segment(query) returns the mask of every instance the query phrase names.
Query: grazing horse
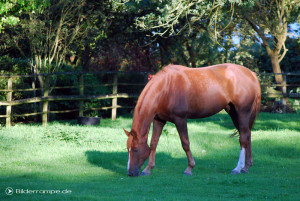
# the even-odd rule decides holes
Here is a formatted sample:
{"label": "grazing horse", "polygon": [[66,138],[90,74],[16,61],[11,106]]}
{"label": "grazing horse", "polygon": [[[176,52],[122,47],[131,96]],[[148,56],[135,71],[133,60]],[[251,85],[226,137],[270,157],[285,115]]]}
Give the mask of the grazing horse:
{"label": "grazing horse", "polygon": [[[184,173],[190,176],[195,165],[195,161],[190,150],[190,144],[188,136],[187,119],[202,118],[213,115],[224,109],[230,116],[240,135],[239,141],[241,146],[239,160],[236,167],[232,170],[232,174],[238,174],[242,172],[248,172],[249,167],[253,165],[251,142],[251,131],[256,117],[260,110],[261,94],[260,85],[256,74],[245,67],[233,64],[221,64],[202,68],[190,68],[178,65],[169,65],[165,67],[155,75],[150,80],[143,90],[136,105],[133,120],[131,132],[124,130],[128,137],[127,143],[128,153],[128,176],[139,176],[139,170],[149,156],[149,162],[147,167],[143,170],[141,175],[149,175],[151,170],[155,165],[155,159],[156,149],[163,127],[167,121],[174,123],[179,134],[182,146],[188,158],[188,166]],[[150,126],[153,121],[153,133],[150,148],[147,143]]]}

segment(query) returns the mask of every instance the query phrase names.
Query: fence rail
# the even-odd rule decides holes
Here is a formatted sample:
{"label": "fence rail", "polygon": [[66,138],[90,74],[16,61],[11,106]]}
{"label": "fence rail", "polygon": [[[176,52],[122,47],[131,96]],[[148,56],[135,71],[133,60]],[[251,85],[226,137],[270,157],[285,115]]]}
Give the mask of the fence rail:
{"label": "fence rail", "polygon": [[[65,113],[78,112],[78,116],[83,116],[84,112],[88,111],[111,110],[111,117],[113,121],[117,116],[117,108],[132,108],[135,106],[124,106],[118,105],[118,99],[121,98],[127,99],[128,98],[138,98],[139,94],[137,93],[118,93],[118,86],[130,86],[135,87],[140,86],[140,87],[145,85],[147,81],[147,76],[150,72],[145,72],[139,73],[144,77],[144,81],[141,83],[125,82],[119,82],[118,77],[119,73],[130,74],[133,72],[116,72],[96,72],[92,73],[88,72],[65,72],[45,74],[23,75],[0,75],[0,81],[6,79],[8,80],[5,88],[0,89],[1,92],[6,94],[6,101],[0,101],[0,107],[6,107],[6,115],[0,115],[0,118],[5,118],[7,127],[11,126],[11,121],[12,117],[26,117],[40,115],[42,116],[42,125],[46,126],[48,121],[48,115],[51,114]],[[300,76],[300,73],[282,73],[284,82],[281,84],[263,84],[261,85],[263,89],[262,96],[269,98],[281,98],[283,104],[286,104],[288,98],[292,98],[296,99],[300,98],[300,93],[288,93],[287,87],[300,87],[300,78],[295,85],[295,83],[287,83],[287,76]],[[40,87],[36,88],[34,83],[31,88],[22,89],[18,88],[13,88],[13,79],[20,78],[36,78],[40,76],[44,77],[44,87]],[[50,76],[60,76],[62,75],[69,76],[74,75],[78,76],[78,85],[62,86],[50,86]],[[79,107],[74,109],[60,110],[55,111],[49,110],[49,101],[79,101]],[[19,114],[14,114],[12,111],[13,106],[22,105],[32,103],[42,103],[42,110],[29,113]],[[101,74],[112,75],[112,83],[98,84],[93,84],[85,83],[85,76],[89,75],[96,76]],[[91,95],[85,94],[85,89],[88,87],[93,88],[102,86],[103,87],[112,87],[112,94],[107,94]],[[111,99],[111,106],[99,107],[93,107],[85,108],[84,105],[85,101],[94,100],[104,100],[106,99]],[[13,100],[13,93],[20,92],[33,92],[35,95],[37,91],[40,91],[42,95],[17,100]],[[62,89],[78,89],[77,95],[50,95],[52,90],[60,90]],[[282,87],[282,91],[276,91],[269,87]],[[270,76],[274,76],[274,74],[269,74]]]}
{"label": "fence rail", "polygon": [[[147,82],[139,83],[134,83],[118,82],[118,74],[130,74],[130,72],[96,72],[92,73],[88,72],[76,72],[54,73],[46,74],[24,75],[0,75],[0,79],[7,79],[7,85],[6,89],[0,89],[0,92],[6,93],[6,101],[0,101],[0,106],[6,107],[6,115],[0,115],[0,118],[6,118],[6,125],[7,127],[11,126],[11,121],[12,117],[27,117],[31,116],[42,115],[42,124],[46,127],[48,120],[48,115],[51,114],[79,112],[78,115],[82,117],[85,111],[111,110],[112,120],[116,119],[117,113],[117,109],[122,108],[132,108],[135,106],[124,106],[118,105],[118,98],[138,98],[139,94],[129,93],[118,93],[118,86],[131,86],[135,87],[140,86],[144,86]],[[13,89],[13,79],[20,78],[34,78],[40,76],[44,77],[44,87],[35,88],[17,89]],[[73,75],[78,75],[78,85],[74,86],[51,86],[49,81],[51,76],[59,76],[64,75],[70,76]],[[53,111],[49,110],[49,101],[79,101],[79,108],[65,110]],[[38,112],[37,111],[23,114],[12,114],[12,107],[18,105],[29,104],[31,103],[42,103],[42,111]],[[113,83],[97,84],[84,83],[84,77],[88,75],[96,76],[97,75],[106,74],[113,76]],[[112,94],[87,95],[84,92],[87,87],[93,88],[98,87],[112,87]],[[110,98],[112,102],[111,106],[84,108],[84,102],[90,100],[104,100]],[[43,91],[41,96],[26,98],[17,100],[13,100],[13,93],[18,92],[35,92],[38,91]],[[58,89],[78,89],[78,95],[50,95],[50,91]],[[147,72],[141,72],[140,75],[146,77]]]}

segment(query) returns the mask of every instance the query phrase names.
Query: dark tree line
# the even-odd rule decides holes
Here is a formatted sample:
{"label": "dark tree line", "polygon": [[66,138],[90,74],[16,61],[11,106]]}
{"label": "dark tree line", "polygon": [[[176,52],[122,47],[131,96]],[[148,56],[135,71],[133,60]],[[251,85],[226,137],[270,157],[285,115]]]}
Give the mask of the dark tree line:
{"label": "dark tree line", "polygon": [[[155,71],[170,63],[179,64],[194,67],[198,67],[220,63],[229,62],[241,64],[258,71],[274,72],[289,71],[297,71],[300,60],[299,54],[300,50],[299,30],[291,30],[291,24],[299,21],[299,3],[292,1],[282,1],[252,0],[245,3],[233,0],[211,1],[180,1],[176,3],[169,1],[157,1],[141,0],[129,1],[108,0],[104,1],[90,0],[37,0],[33,1],[19,0],[12,3],[0,3],[3,8],[0,14],[2,20],[0,26],[1,33],[0,38],[0,67],[3,72],[25,73],[34,73],[53,72],[67,70],[77,70],[92,71],[96,70],[147,71]],[[280,77],[276,77],[277,83],[282,81]],[[40,79],[41,86],[44,81]]]}

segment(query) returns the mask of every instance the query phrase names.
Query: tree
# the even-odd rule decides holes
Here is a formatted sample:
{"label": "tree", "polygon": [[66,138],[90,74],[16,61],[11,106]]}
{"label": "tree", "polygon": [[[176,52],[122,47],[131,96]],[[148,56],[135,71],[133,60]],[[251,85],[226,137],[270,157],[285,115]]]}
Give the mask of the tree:
{"label": "tree", "polygon": [[[151,44],[151,39],[146,36],[147,32],[137,30],[137,29],[134,23],[136,16],[140,15],[140,8],[133,2],[122,3],[122,0],[106,1],[100,1],[94,0],[92,1],[87,1],[86,8],[92,12],[87,20],[87,35],[89,36],[84,39],[84,44],[80,44],[81,47],[78,54],[81,59],[84,70],[124,70],[122,71],[133,70],[149,71],[156,69],[155,66],[156,49],[155,44]],[[146,5],[142,7],[147,10],[151,9]]]}
{"label": "tree", "polygon": [[0,2],[0,33],[6,24],[11,25],[16,25],[20,20],[18,15],[21,13],[31,11],[37,10],[41,10],[50,5],[50,0],[30,0],[32,1],[24,0],[13,0],[15,1],[10,1]]}
{"label": "tree", "polygon": [[[288,50],[286,47],[285,42],[287,38],[288,24],[295,21],[296,8],[299,12],[300,3],[296,1],[288,0],[259,0],[254,2],[254,5],[251,7],[238,7],[238,16],[246,20],[252,28],[256,33],[253,37],[255,37],[258,42],[260,42],[265,49],[270,59],[272,67],[274,73],[281,73],[280,63],[286,54]],[[283,79],[281,74],[276,74],[275,79],[278,84],[282,84]]]}
{"label": "tree", "polygon": [[[238,0],[222,0],[216,1],[194,0],[190,0],[170,1],[162,0],[155,11],[145,15],[137,18],[136,23],[141,29],[148,30],[152,30],[154,35],[165,36],[165,37],[174,35],[178,35],[185,32],[187,29],[190,33],[194,31],[198,31],[204,29],[217,36],[229,25],[232,20],[234,12],[234,7],[236,2],[241,2]],[[141,0],[135,0],[139,2]]]}
{"label": "tree", "polygon": [[[137,24],[141,29],[152,30],[154,35],[167,36],[181,34],[186,30],[190,33],[197,31],[204,28],[216,39],[224,37],[223,33],[228,27],[232,27],[233,22],[241,27],[249,28],[242,22],[247,21],[251,29],[248,33],[264,46],[270,58],[272,67],[274,73],[281,73],[280,62],[284,57],[287,51],[285,44],[287,34],[288,24],[296,21],[299,13],[300,4],[299,1],[289,0],[252,0],[248,1],[230,0],[209,1],[197,0],[182,0],[178,1],[161,1],[160,5],[155,12],[148,14],[137,19]],[[282,84],[282,75],[276,75],[276,83]]]}
{"label": "tree", "polygon": [[[30,58],[29,62],[33,73],[50,73],[59,71],[65,59],[66,54],[69,53],[70,49],[74,43],[84,32],[84,16],[82,13],[82,9],[84,6],[84,1],[80,0],[55,0],[50,2],[49,6],[45,7],[42,9],[27,10],[19,14],[20,22],[13,27],[9,26],[4,30],[8,36],[6,37],[9,43],[13,45],[20,53],[25,58]],[[44,87],[44,81],[42,76],[39,76],[40,87]]]}

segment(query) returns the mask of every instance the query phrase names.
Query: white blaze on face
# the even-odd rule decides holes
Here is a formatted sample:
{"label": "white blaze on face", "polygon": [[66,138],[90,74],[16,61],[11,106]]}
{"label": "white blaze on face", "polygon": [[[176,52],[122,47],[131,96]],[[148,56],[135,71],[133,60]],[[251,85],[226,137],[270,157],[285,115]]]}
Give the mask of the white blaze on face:
{"label": "white blaze on face", "polygon": [[130,160],[130,154],[131,148],[129,148],[128,153],[129,153],[128,158],[128,163],[127,170],[129,173]]}
{"label": "white blaze on face", "polygon": [[243,146],[242,149],[241,149],[238,163],[235,169],[233,170],[239,172],[245,167],[245,149]]}

